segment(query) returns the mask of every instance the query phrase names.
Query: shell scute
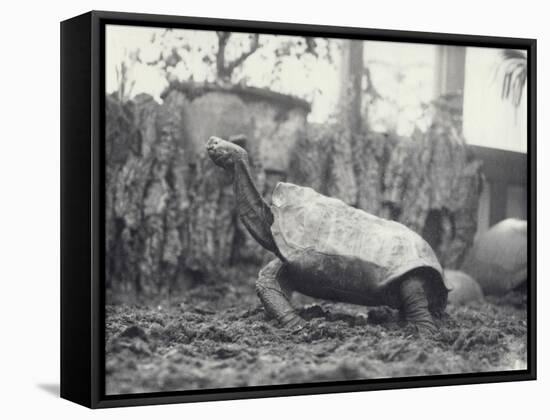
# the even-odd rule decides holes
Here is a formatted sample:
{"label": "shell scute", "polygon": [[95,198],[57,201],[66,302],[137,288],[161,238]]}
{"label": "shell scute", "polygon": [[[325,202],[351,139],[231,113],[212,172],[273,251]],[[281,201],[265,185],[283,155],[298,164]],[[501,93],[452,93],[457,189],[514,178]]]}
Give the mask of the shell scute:
{"label": "shell scute", "polygon": [[324,196],[309,188],[287,183],[279,183],[274,190],[272,200],[272,211],[274,215],[274,222],[272,226],[272,233],[281,253],[287,258],[302,250],[313,249],[319,253],[351,259],[359,259],[370,265],[374,264],[381,267],[379,278],[369,280],[382,284],[390,281],[416,268],[429,267],[441,275],[442,269],[433,251],[424,239],[403,225],[395,222],[380,218],[347,205],[340,200]]}

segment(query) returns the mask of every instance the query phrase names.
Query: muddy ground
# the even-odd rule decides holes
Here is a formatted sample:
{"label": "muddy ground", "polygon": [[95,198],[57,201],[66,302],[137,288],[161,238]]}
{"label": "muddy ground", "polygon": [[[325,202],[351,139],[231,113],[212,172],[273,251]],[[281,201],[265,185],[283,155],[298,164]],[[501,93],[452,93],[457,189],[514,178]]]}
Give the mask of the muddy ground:
{"label": "muddy ground", "polygon": [[274,320],[267,318],[254,291],[255,272],[245,270],[246,274],[235,276],[240,281],[198,286],[181,296],[147,303],[130,303],[127,298],[109,296],[106,311],[106,394],[133,393],[310,382],[525,369],[527,358],[526,344],[527,332],[526,304],[524,294],[516,291],[501,299],[487,298],[486,302],[460,307],[448,306],[448,317],[442,321],[439,333],[430,338],[419,337],[412,330],[401,325],[396,312],[386,308],[373,308],[314,300],[295,294],[293,304],[309,322],[306,328],[298,332],[287,332],[277,327]]}

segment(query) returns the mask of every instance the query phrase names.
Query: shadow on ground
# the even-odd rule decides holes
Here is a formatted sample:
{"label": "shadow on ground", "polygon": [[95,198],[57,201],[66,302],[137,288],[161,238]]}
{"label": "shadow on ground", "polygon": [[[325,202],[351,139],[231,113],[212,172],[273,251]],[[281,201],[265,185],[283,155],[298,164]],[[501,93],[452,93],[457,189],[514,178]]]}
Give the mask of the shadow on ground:
{"label": "shadow on ground", "polygon": [[49,384],[37,384],[37,387],[47,393],[53,396],[59,397],[60,395],[60,385],[56,383],[56,384],[51,383]]}

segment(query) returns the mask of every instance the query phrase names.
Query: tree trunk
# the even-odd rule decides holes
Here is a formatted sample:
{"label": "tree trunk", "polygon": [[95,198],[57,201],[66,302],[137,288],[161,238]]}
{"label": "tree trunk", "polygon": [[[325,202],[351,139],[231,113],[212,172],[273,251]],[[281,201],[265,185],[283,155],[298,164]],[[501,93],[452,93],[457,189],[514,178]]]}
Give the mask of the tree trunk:
{"label": "tree trunk", "polygon": [[362,81],[364,69],[363,62],[363,48],[364,42],[357,40],[347,40],[343,42],[341,62],[340,81],[340,87],[339,110],[343,126],[350,130],[351,133],[356,134],[362,132]]}
{"label": "tree trunk", "polygon": [[235,231],[234,208],[235,207],[233,189],[231,181],[222,169],[214,165],[205,151],[197,153],[196,163],[192,165],[189,174],[189,198],[190,204],[184,216],[185,222],[183,227],[184,247],[183,263],[185,267],[193,272],[199,278],[220,274],[220,268],[230,264]]}
{"label": "tree trunk", "polygon": [[161,107],[148,95],[139,95],[132,103],[124,104],[107,97],[106,128],[107,132],[106,167],[106,185],[107,197],[106,214],[107,248],[106,265],[108,283],[115,288],[150,295],[157,295],[173,287],[179,271],[179,258],[182,248],[179,231],[182,222],[181,211],[186,207],[187,197],[182,173],[183,151],[176,142],[177,122],[171,118],[169,101]]}

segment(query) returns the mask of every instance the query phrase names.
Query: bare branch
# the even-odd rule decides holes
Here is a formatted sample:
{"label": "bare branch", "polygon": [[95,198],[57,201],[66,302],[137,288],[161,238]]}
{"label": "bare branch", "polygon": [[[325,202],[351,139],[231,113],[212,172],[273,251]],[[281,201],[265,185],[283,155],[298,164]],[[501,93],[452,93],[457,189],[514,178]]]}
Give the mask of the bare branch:
{"label": "bare branch", "polygon": [[[235,68],[239,66],[249,57],[257,51],[260,47],[259,38],[259,34],[255,34],[251,36],[251,40],[250,47],[247,51],[243,52],[241,55],[231,62],[225,64],[225,47],[227,43],[229,36],[226,38],[222,49],[222,39],[218,33],[219,41],[220,39],[219,47],[217,55],[217,64],[218,76],[223,80],[230,80],[232,74]],[[220,53],[222,54],[223,60],[220,60]]]}

